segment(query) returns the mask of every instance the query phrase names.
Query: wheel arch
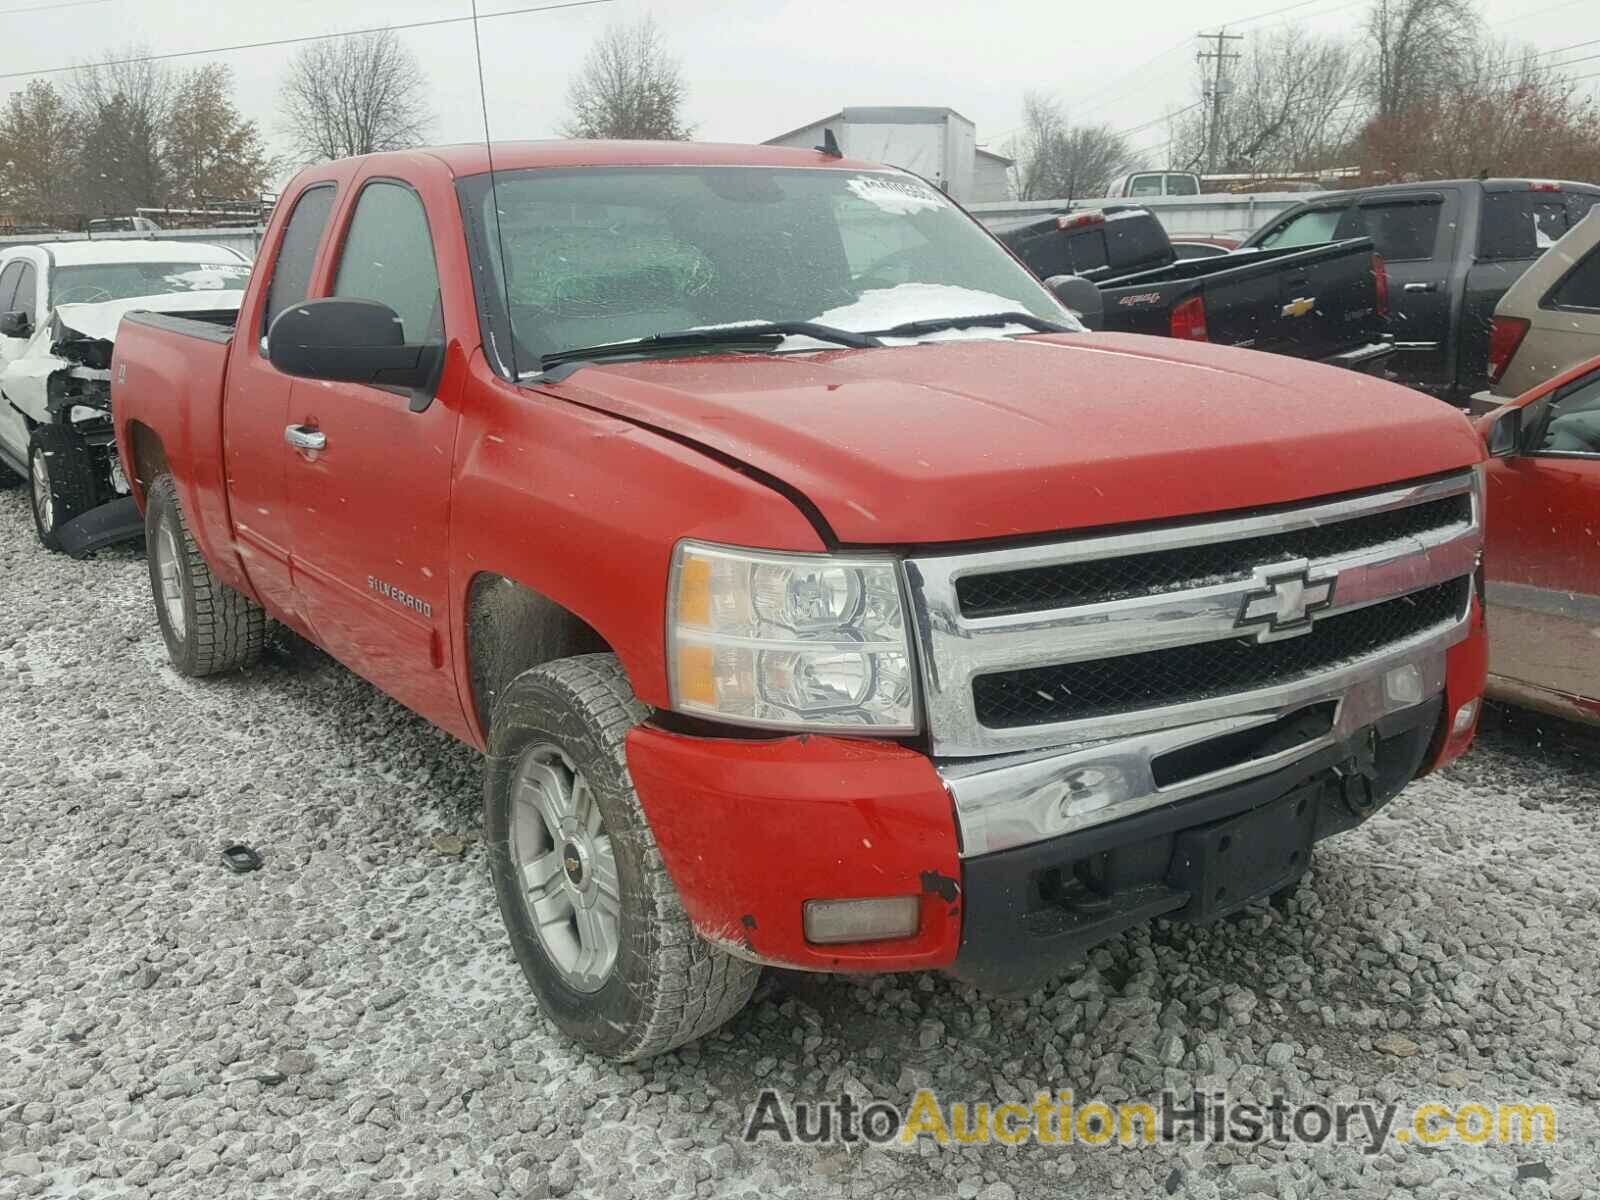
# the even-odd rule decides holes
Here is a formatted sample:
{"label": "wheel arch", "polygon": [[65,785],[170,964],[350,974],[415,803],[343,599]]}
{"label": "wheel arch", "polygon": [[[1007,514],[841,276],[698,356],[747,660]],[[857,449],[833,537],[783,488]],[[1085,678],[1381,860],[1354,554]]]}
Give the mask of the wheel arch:
{"label": "wheel arch", "polygon": [[127,423],[126,434],[132,454],[131,470],[127,471],[130,486],[141,507],[145,504],[149,486],[162,475],[170,473],[171,469],[162,439],[154,429],[140,421],[134,420]]}
{"label": "wheel arch", "polygon": [[592,652],[613,652],[613,645],[594,626],[576,613],[541,592],[499,572],[487,571],[477,573],[468,584],[464,609],[466,680],[470,688],[471,716],[486,742],[496,703],[508,685],[521,673],[547,662]]}

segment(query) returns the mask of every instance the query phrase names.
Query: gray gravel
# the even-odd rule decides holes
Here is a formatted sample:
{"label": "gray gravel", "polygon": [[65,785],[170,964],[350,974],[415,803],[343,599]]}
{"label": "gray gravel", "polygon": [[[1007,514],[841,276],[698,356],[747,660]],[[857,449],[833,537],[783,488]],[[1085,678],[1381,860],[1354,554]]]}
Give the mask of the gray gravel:
{"label": "gray gravel", "polygon": [[[150,610],[142,557],[124,550],[79,564],[37,548],[20,493],[0,499],[0,1195],[248,1197],[675,1196],[1042,1197],[1081,1195],[1555,1197],[1593,1196],[1600,1163],[1597,1017],[1600,741],[1527,718],[1500,717],[1469,760],[1419,785],[1370,827],[1321,847],[1315,871],[1289,904],[1207,929],[1160,925],[1119,938],[1045,990],[1017,1000],[984,997],[936,977],[852,980],[769,974],[750,1009],[715,1037],[639,1068],[616,1068],[577,1051],[542,1022],[505,946],[478,841],[479,762],[468,752],[312,649],[281,639],[257,673],[198,685],[171,673]],[[1561,1140],[1539,1148],[1239,1149],[1214,1147],[847,1150],[740,1144],[746,1110],[761,1085],[815,1097],[843,1088],[904,1103],[926,1082],[950,1099],[997,1100],[1051,1086],[1108,1099],[1198,1088],[1303,1099],[1546,1100],[1559,1109]],[[261,849],[265,869],[236,877],[217,865],[218,849],[236,840]]]}

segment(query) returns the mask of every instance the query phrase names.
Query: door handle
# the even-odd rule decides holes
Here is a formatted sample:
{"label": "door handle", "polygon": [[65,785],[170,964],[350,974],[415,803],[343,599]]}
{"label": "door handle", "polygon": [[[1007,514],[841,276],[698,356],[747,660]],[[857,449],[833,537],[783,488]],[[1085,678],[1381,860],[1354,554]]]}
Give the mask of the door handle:
{"label": "door handle", "polygon": [[1403,286],[1403,290],[1408,293],[1429,293],[1437,291],[1437,284],[1430,282],[1414,282],[1412,283],[1407,283]]}
{"label": "door handle", "polygon": [[319,430],[305,425],[289,425],[285,431],[285,440],[288,445],[298,450],[311,451],[320,451],[326,448],[327,442],[326,435]]}

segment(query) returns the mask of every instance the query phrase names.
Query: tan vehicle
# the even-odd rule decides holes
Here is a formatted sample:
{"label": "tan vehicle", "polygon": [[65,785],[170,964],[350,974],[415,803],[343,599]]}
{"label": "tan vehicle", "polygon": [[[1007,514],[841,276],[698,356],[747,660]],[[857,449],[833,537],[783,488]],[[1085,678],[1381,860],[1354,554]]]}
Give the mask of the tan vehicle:
{"label": "tan vehicle", "polygon": [[1596,207],[1523,274],[1496,306],[1490,342],[1489,363],[1490,389],[1472,397],[1475,414],[1493,409],[1583,362],[1600,355],[1600,205]]}

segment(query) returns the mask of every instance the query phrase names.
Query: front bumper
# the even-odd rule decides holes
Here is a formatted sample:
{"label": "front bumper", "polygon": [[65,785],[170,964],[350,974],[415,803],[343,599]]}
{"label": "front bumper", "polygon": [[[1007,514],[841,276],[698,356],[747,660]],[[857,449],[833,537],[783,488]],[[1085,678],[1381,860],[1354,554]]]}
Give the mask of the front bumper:
{"label": "front bumper", "polygon": [[[1445,650],[1443,690],[1401,709],[1371,710],[1362,724],[1335,723],[1332,736],[1307,741],[1291,759],[1258,759],[1252,777],[1208,775],[1204,788],[1007,849],[964,855],[954,796],[930,757],[896,743],[815,736],[769,738],[695,736],[646,723],[628,735],[627,761],[656,845],[700,936],[735,955],[770,965],[834,973],[943,969],[992,989],[1013,990],[1042,980],[1092,945],[1150,917],[1209,920],[1294,881],[1313,841],[1361,823],[1412,780],[1466,751],[1477,720],[1456,727],[1456,716],[1482,696],[1486,663],[1481,600],[1473,596],[1466,638]],[[802,925],[805,900],[919,896],[921,926],[912,938],[826,947],[807,943]],[[1240,850],[1222,851],[1224,837]]]}
{"label": "front bumper", "polygon": [[967,915],[958,956],[950,973],[987,990],[1005,992],[1031,988],[1095,945],[1133,925],[1158,916],[1194,923],[1218,918],[1293,883],[1308,867],[1312,843],[1361,823],[1395,797],[1423,765],[1439,725],[1443,696],[1388,716],[1288,767],[1169,806],[1075,833],[968,860],[963,875]]}

